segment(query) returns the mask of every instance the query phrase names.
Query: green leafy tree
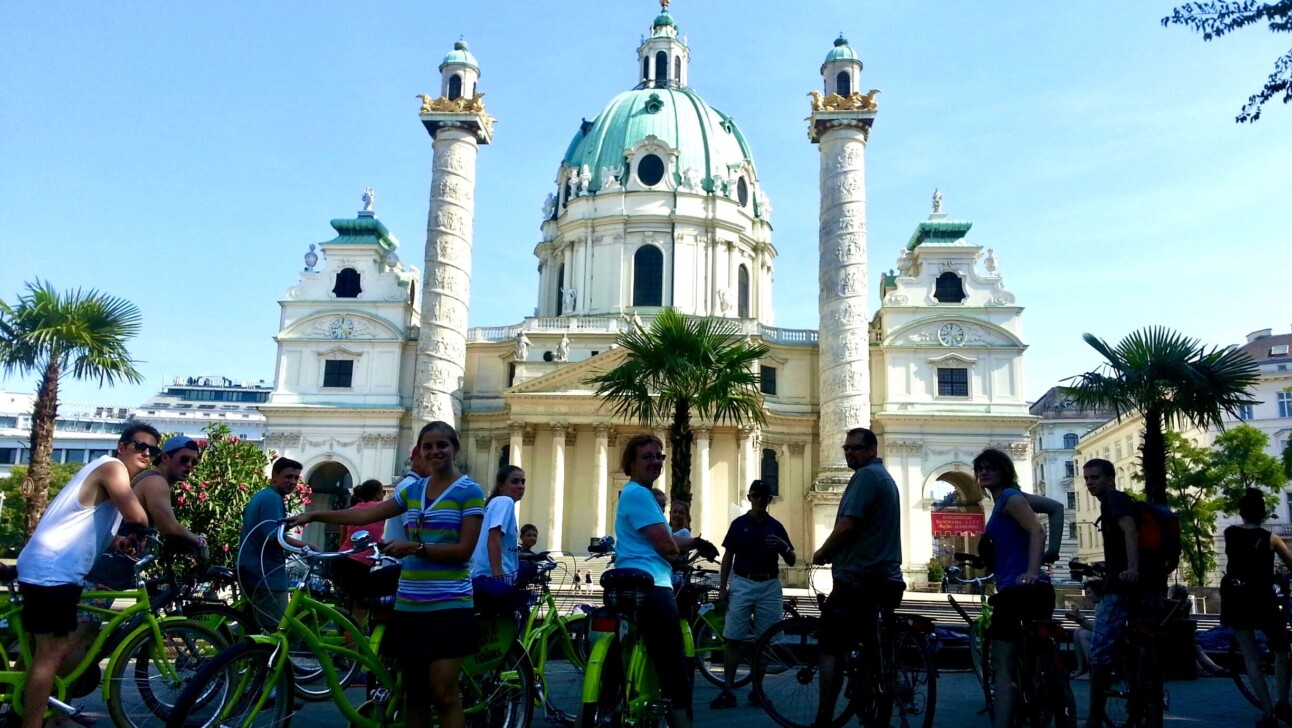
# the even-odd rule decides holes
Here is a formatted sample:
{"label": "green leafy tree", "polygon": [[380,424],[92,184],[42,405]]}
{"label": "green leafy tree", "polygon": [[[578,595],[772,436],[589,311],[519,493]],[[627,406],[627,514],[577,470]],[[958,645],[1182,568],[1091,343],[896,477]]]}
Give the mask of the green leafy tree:
{"label": "green leafy tree", "polygon": [[[272,462],[278,458],[277,453],[266,453],[257,445],[233,436],[227,425],[213,424],[206,428],[207,440],[198,442],[202,450],[201,459],[187,481],[172,487],[172,498],[177,518],[191,530],[207,537],[213,563],[235,568],[243,515],[248,501],[260,489],[268,486],[268,473]],[[310,504],[310,487],[302,483],[286,499],[287,513],[293,513]]]}
{"label": "green leafy tree", "polygon": [[[1261,2],[1257,0],[1214,0],[1202,2],[1190,2],[1173,9],[1172,14],[1162,19],[1163,26],[1184,25],[1202,34],[1204,41],[1210,41],[1250,25],[1265,23],[1271,32],[1292,32],[1292,0],[1279,0],[1275,2]],[[1292,102],[1292,50],[1275,61],[1274,69],[1259,92],[1251,96],[1236,118],[1238,123],[1258,121],[1263,105],[1280,94],[1284,103]]]}
{"label": "green leafy tree", "polygon": [[[0,516],[0,552],[7,556],[16,556],[26,540],[27,501],[21,494],[21,482],[28,474],[28,468],[24,466],[15,466],[8,477],[0,479],[0,491],[3,495],[3,512]],[[49,491],[50,498],[56,497],[61,490],[84,465],[79,463],[52,463],[50,468]]]}
{"label": "green leafy tree", "polygon": [[1232,427],[1219,435],[1213,444],[1211,471],[1217,483],[1223,501],[1221,505],[1222,511],[1227,514],[1237,513],[1239,500],[1248,488],[1267,491],[1266,500],[1271,507],[1278,504],[1279,494],[1289,480],[1279,459],[1265,453],[1269,440],[1267,435],[1254,427],[1245,424]]}
{"label": "green leafy tree", "polygon": [[617,343],[628,354],[619,365],[588,380],[599,396],[606,398],[616,415],[648,426],[669,422],[671,494],[675,500],[691,501],[692,418],[697,417],[715,423],[764,424],[759,374],[754,368],[769,349],[741,337],[737,324],[730,319],[690,317],[669,308],[662,310],[648,329],[635,327],[619,336]]}
{"label": "green leafy tree", "polygon": [[1239,406],[1257,403],[1248,396],[1258,377],[1258,367],[1251,358],[1233,347],[1207,348],[1198,341],[1163,327],[1150,327],[1130,334],[1113,347],[1088,332],[1082,338],[1106,360],[1097,370],[1068,378],[1073,384],[1064,390],[1079,408],[1111,408],[1119,418],[1139,413],[1144,419],[1144,436],[1141,451],[1141,462],[1147,498],[1153,503],[1166,504],[1166,431],[1185,424],[1220,429],[1224,412],[1237,418]]}
{"label": "green leafy tree", "polygon": [[36,485],[26,512],[26,534],[29,539],[48,503],[51,478],[51,458],[61,377],[69,375],[76,379],[98,380],[100,386],[124,382],[139,383],[142,379],[125,345],[141,329],[141,314],[133,303],[95,290],[58,293],[48,282],[27,283],[25,291],[12,306],[0,299],[0,366],[6,375],[33,376],[39,379],[30,440],[31,459],[28,473]]}
{"label": "green leafy tree", "polygon": [[1205,586],[1208,575],[1217,566],[1213,535],[1224,498],[1218,497],[1219,482],[1212,471],[1213,453],[1205,448],[1196,446],[1174,431],[1165,434],[1167,450],[1167,506],[1180,518],[1181,534],[1181,559],[1187,583],[1192,586]]}

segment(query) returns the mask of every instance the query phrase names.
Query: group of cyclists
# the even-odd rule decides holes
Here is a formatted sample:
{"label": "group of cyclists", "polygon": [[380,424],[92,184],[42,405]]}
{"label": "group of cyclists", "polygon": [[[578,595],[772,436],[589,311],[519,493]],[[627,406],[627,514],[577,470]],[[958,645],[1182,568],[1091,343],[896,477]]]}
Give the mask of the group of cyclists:
{"label": "group of cyclists", "polygon": [[[414,469],[385,500],[381,483],[369,480],[356,489],[354,506],[344,510],[322,510],[286,517],[281,499],[300,479],[300,464],[287,459],[276,460],[270,485],[248,503],[239,568],[264,629],[272,629],[285,606],[286,582],[273,575],[282,551],[256,529],[323,523],[344,526],[346,540],[359,529],[381,534],[384,554],[401,560],[391,622],[382,645],[404,674],[407,725],[450,728],[465,725],[458,681],[463,659],[478,649],[477,610],[481,601],[523,610],[525,597],[515,583],[537,533],[517,526],[516,506],[527,490],[524,470],[504,465],[487,500],[481,486],[458,470],[459,440],[454,426],[437,420],[422,427],[413,453]],[[25,624],[37,639],[24,693],[25,727],[41,726],[52,681],[78,641],[77,604],[95,562],[110,549],[118,524],[159,528],[202,549],[206,543],[179,524],[170,508],[169,487],[189,476],[200,455],[198,444],[185,436],[166,440],[148,424],[133,424],[122,434],[115,453],[86,465],[54,500],[17,563]],[[898,488],[878,455],[878,439],[868,428],[848,431],[842,453],[853,474],[843,493],[832,530],[811,558],[812,565],[830,565],[834,585],[821,610],[818,726],[830,725],[841,686],[840,654],[860,644],[863,658],[872,660],[882,616],[896,609],[904,593]],[[615,569],[641,569],[652,581],[635,616],[642,641],[657,672],[669,726],[688,728],[693,720],[690,674],[674,591],[673,565],[700,542],[687,529],[690,509],[678,501],[667,515],[652,489],[666,462],[662,441],[644,432],[626,441],[620,463],[627,480],[615,512]],[[1056,594],[1043,566],[1057,557],[1064,508],[1057,501],[1021,491],[1012,458],[998,449],[986,449],[973,460],[974,477],[995,502],[983,538],[998,586],[989,634],[995,679],[995,726],[1013,726],[1018,682],[1014,656],[1025,621],[1051,618]],[[1251,490],[1240,503],[1243,523],[1224,532],[1229,563],[1222,621],[1234,629],[1264,711],[1258,727],[1291,721],[1287,632],[1272,587],[1274,555],[1292,567],[1292,553],[1278,536],[1261,527],[1266,511],[1263,493]],[[1118,642],[1128,623],[1160,612],[1169,573],[1141,552],[1136,502],[1117,487],[1112,463],[1097,458],[1083,463],[1086,489],[1099,500],[1107,570],[1086,651],[1092,679],[1087,726],[1101,725]],[[355,593],[376,593],[390,586],[369,582],[372,573],[361,558],[333,565],[336,577]],[[1277,692],[1271,696],[1263,677],[1255,631],[1262,631],[1275,658]],[[775,574],[777,558],[794,563],[789,538],[757,532],[769,550],[768,570]],[[771,494],[750,491],[760,517]],[[729,559],[724,562],[722,598],[726,599]],[[1049,545],[1038,513],[1049,520]],[[757,638],[735,628],[734,639]]]}

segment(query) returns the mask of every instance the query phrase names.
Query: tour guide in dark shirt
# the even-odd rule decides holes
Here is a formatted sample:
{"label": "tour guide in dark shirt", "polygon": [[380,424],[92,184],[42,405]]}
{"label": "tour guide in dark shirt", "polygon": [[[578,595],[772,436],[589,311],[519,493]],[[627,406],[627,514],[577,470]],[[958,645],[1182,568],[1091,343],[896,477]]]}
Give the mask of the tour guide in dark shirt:
{"label": "tour guide in dark shirt", "polygon": [[[900,524],[899,497],[896,485],[877,456],[878,446],[876,435],[870,429],[856,428],[849,431],[843,447],[846,464],[855,471],[841,499],[833,531],[813,556],[813,564],[832,563],[833,589],[822,611],[819,638],[821,657],[820,694],[817,722],[825,726],[830,724],[841,683],[838,655],[865,638],[864,643],[872,646],[878,643],[879,616],[881,611],[889,613],[899,604],[905,587],[901,572]],[[868,648],[863,657],[873,664],[878,651]]]}

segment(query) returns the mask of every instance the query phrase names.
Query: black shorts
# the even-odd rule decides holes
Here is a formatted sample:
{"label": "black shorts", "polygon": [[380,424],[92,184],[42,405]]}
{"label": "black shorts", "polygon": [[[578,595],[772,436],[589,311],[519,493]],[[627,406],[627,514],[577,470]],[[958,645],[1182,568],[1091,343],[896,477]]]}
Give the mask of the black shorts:
{"label": "black shorts", "polygon": [[1234,630],[1257,630],[1263,633],[1270,648],[1283,653],[1289,649],[1286,624],[1273,593],[1262,591],[1260,596],[1250,596],[1240,593],[1222,597],[1220,623]]}
{"label": "black shorts", "polygon": [[479,641],[476,617],[472,608],[460,608],[428,612],[395,611],[382,640],[382,652],[407,665],[428,665],[436,660],[462,658],[476,653]]}
{"label": "black shorts", "polygon": [[879,619],[881,612],[891,613],[900,603],[905,587],[904,582],[891,580],[885,577],[866,577],[855,583],[836,580],[822,611],[818,640],[819,649],[823,654],[838,655],[860,644],[869,643],[878,637]]}
{"label": "black shorts", "polygon": [[57,636],[65,636],[77,630],[77,611],[82,591],[82,584],[67,584],[44,586],[19,582],[23,601],[22,614],[25,630],[33,634],[51,634]]}
{"label": "black shorts", "polygon": [[989,639],[1014,643],[1020,642],[1023,634],[1023,621],[1028,620],[1047,620],[1052,618],[1055,602],[1055,590],[1049,582],[1037,582],[1032,584],[1012,586],[1001,591],[991,597],[989,601],[993,608],[988,634]]}

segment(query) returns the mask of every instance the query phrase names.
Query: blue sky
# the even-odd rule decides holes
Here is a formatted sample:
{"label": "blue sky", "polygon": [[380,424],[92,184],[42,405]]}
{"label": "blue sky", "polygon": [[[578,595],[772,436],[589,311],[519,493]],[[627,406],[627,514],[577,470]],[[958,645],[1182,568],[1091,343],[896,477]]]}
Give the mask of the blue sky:
{"label": "blue sky", "polygon": [[[211,373],[242,379],[273,379],[279,299],[296,280],[308,245],[331,238],[330,218],[354,216],[364,186],[376,188],[376,212],[402,241],[401,258],[421,264],[429,186],[431,145],[417,118],[417,93],[439,94],[438,62],[461,35],[480,61],[487,108],[498,120],[494,143],[480,153],[471,326],[517,323],[535,307],[540,207],[577,125],[637,79],[635,48],[659,7],[653,2],[137,3],[109,3],[29,3],[7,6],[0,45],[0,297],[10,301],[28,279],[47,278],[59,288],[92,287],[130,298],[143,310],[144,332],[131,346],[148,381],[108,391],[67,381],[63,401],[135,405],[159,389],[165,376]],[[1034,399],[1055,382],[1099,363],[1080,337],[1085,330],[1113,339],[1143,325],[1166,324],[1214,344],[1238,343],[1251,330],[1292,325],[1288,272],[1292,108],[1274,103],[1255,126],[1232,122],[1290,40],[1256,27],[1208,44],[1184,29],[1159,26],[1172,2],[997,3],[825,2],[798,4],[677,0],[670,8],[692,48],[691,86],[739,123],[752,147],[760,178],[774,203],[776,324],[816,328],[816,254],[816,149],[806,140],[807,91],[818,87],[820,62],[841,30],[866,63],[861,87],[881,89],[879,113],[867,154],[872,307],[877,305],[877,276],[891,266],[939,187],[949,214],[975,222],[969,239],[995,250],[1005,282],[1025,308],[1027,394]],[[31,383],[8,378],[0,387],[27,390]]]}

